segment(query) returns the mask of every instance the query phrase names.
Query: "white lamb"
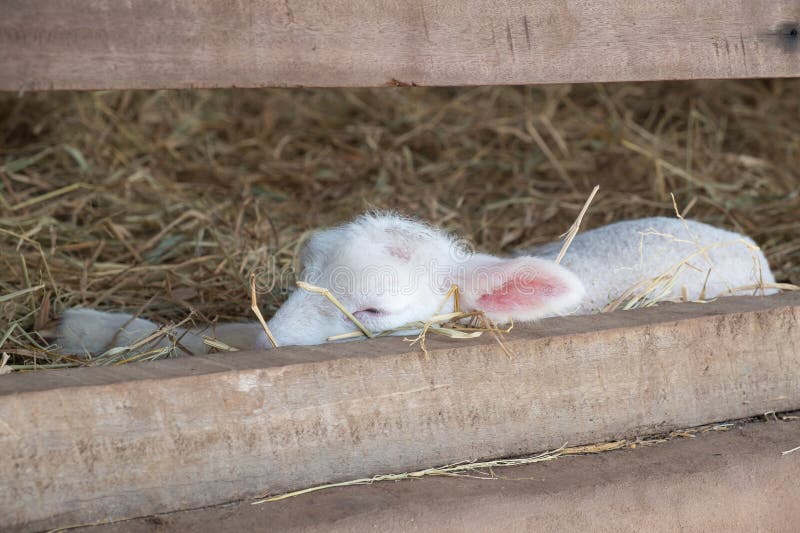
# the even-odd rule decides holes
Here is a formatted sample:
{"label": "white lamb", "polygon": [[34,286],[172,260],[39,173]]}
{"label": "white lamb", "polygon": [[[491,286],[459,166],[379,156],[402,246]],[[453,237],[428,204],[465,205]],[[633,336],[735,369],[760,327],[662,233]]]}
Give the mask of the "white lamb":
{"label": "white lamb", "polygon": [[[328,290],[369,329],[376,332],[393,329],[415,321],[425,321],[437,312],[452,311],[452,302],[440,308],[451,285],[458,285],[463,310],[480,309],[494,322],[529,321],[556,315],[594,313],[633,292],[647,293],[642,298],[698,300],[737,294],[770,294],[774,277],[764,256],[749,237],[697,222],[661,217],[620,222],[577,234],[560,265],[554,262],[562,243],[556,242],[507,258],[472,252],[459,240],[439,229],[393,214],[366,214],[345,225],[318,232],[310,239],[300,257],[302,280]],[[58,344],[64,353],[83,355],[100,353],[115,346],[127,346],[157,331],[157,324],[128,315],[77,308],[66,311],[58,331]],[[323,344],[328,337],[355,330],[353,323],[325,297],[297,289],[267,324],[281,345]],[[179,350],[200,354],[208,351],[200,335],[211,336],[239,349],[263,349],[272,347],[259,323],[220,324],[206,329],[176,330]],[[162,338],[157,346],[167,346],[172,341]]]}

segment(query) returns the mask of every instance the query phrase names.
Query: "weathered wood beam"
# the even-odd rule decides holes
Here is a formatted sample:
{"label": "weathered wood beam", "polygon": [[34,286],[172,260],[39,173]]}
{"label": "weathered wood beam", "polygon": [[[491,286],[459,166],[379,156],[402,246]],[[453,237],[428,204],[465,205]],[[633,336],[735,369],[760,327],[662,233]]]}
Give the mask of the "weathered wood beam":
{"label": "weathered wood beam", "polygon": [[645,80],[800,76],[800,4],[795,0],[717,0],[712,2],[644,0],[536,0],[423,0],[416,2],[349,0],[345,2],[269,0],[195,2],[191,0],[84,1],[0,0],[0,90],[97,89],[295,86],[343,86],[516,84]]}
{"label": "weathered wood beam", "polygon": [[567,442],[575,445],[800,407],[800,293],[767,297],[726,298],[710,304],[680,304],[630,312],[546,320],[516,329],[506,338],[511,357],[490,337],[460,341],[430,339],[428,359],[400,338],[311,347],[289,347],[267,352],[216,355],[117,367],[77,369],[0,377],[0,480],[0,529],[31,530],[196,507],[322,483],[486,457],[512,456],[557,447]]}
{"label": "weathered wood beam", "polygon": [[482,481],[469,477],[427,477],[401,483],[380,483],[336,488],[274,503],[254,506],[249,502],[167,514],[83,529],[78,533],[162,533],[166,531],[233,531],[297,533],[352,533],[380,529],[381,533],[490,531],[527,532],[531,531],[550,532],[597,531],[668,533],[680,531],[771,532],[796,532],[800,523],[800,460],[796,452],[782,454],[800,444],[800,420],[749,422],[726,431],[711,431],[685,439],[676,439],[657,445],[622,449],[615,452],[567,458],[548,462],[493,470],[498,479]]}

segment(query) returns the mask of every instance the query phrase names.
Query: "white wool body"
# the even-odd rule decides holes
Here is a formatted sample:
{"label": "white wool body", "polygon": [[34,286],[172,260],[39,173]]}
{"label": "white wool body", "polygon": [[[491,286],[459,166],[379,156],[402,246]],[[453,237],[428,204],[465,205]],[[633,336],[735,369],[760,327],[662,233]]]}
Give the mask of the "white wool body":
{"label": "white wool body", "polygon": [[[755,290],[757,286],[775,282],[764,255],[748,237],[693,221],[659,217],[621,222],[577,234],[560,265],[554,262],[563,243],[555,242],[505,258],[472,252],[468,246],[440,229],[398,215],[382,213],[362,215],[350,223],[315,233],[301,252],[299,279],[327,289],[372,332],[394,329],[454,309],[444,294],[457,284],[465,309],[479,309],[497,323],[528,321],[555,315],[596,312],[629,293],[649,290],[644,299],[699,299],[738,294],[771,293],[775,290]],[[96,354],[113,347],[128,346],[158,331],[155,323],[129,315],[78,308],[65,312],[57,335],[61,351],[77,355]],[[279,345],[322,344],[329,337],[355,330],[354,324],[325,297],[296,289],[268,323]],[[237,349],[262,349],[271,347],[259,323],[222,324],[202,329],[174,329],[170,336],[152,343],[145,348],[169,346],[177,341],[178,351],[200,354],[208,351],[201,336],[214,337]]]}
{"label": "white wool body", "polygon": [[[576,313],[581,314],[598,312],[627,293],[641,294],[647,292],[644,299],[679,300],[685,298],[692,301],[735,295],[774,294],[777,290],[757,287],[775,283],[774,276],[763,253],[750,237],[695,221],[664,217],[653,217],[614,223],[577,234],[561,262],[581,280],[587,292]],[[555,242],[517,253],[555,260],[563,243]],[[662,275],[662,281],[652,281]]]}

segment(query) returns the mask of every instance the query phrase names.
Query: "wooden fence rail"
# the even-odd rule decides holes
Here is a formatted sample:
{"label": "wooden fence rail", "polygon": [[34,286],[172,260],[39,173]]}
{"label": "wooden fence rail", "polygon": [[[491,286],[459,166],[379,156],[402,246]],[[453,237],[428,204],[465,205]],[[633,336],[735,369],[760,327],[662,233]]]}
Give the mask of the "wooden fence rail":
{"label": "wooden fence rail", "polygon": [[106,368],[86,368],[0,377],[0,480],[0,529],[33,530],[197,507],[324,483],[489,457],[504,457],[639,434],[645,434],[800,407],[800,293],[764,297],[725,298],[710,304],[680,304],[629,312],[551,319],[516,329],[506,338],[511,357],[489,336],[468,340],[429,340],[429,358],[400,338],[190,358]]}
{"label": "wooden fence rail", "polygon": [[800,4],[795,0],[635,0],[462,0],[376,1],[214,0],[202,3],[191,0],[95,0],[0,0],[0,90],[99,89],[293,86],[472,85],[517,84],[646,80],[800,76]]}

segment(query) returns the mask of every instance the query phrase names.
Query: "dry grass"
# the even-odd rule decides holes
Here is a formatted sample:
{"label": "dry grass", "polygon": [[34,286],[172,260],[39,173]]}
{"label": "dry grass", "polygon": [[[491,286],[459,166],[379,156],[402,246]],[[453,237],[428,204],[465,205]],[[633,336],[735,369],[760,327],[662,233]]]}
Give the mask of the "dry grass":
{"label": "dry grass", "polygon": [[582,224],[584,230],[618,219],[673,214],[672,191],[686,216],[748,233],[763,247],[780,282],[800,283],[800,80],[753,80],[747,81],[449,89],[168,91],[0,95],[0,352],[9,353],[11,365],[75,365],[49,350],[47,334],[63,309],[77,305],[133,312],[166,323],[250,319],[249,274],[258,273],[260,305],[268,316],[278,307],[295,280],[275,274],[292,268],[298,247],[311,229],[340,222],[369,207],[389,208],[422,217],[472,239],[480,250],[504,252],[553,240],[572,224],[595,183],[601,188]]}

